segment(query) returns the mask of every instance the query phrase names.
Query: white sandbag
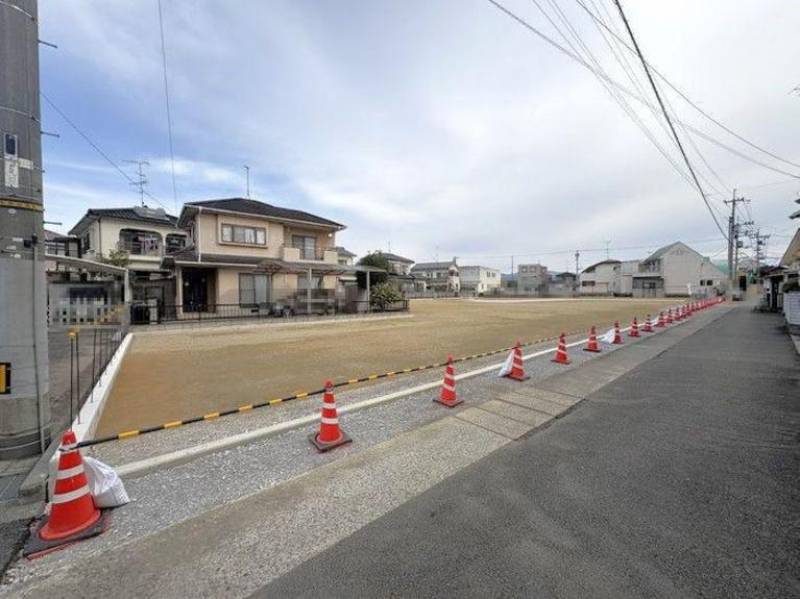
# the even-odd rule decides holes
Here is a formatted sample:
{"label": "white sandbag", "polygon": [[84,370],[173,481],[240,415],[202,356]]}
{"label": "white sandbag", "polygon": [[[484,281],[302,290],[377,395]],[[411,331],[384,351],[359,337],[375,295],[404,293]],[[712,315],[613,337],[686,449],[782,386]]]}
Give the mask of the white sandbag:
{"label": "white sandbag", "polygon": [[514,354],[514,350],[512,349],[497,375],[499,377],[503,377],[510,373],[512,369]]}
{"label": "white sandbag", "polygon": [[121,480],[113,468],[100,461],[85,455],[83,459],[85,472],[89,488],[94,498],[95,505],[100,508],[108,508],[122,506],[130,501],[123,484]]}
{"label": "white sandbag", "polygon": [[613,328],[606,333],[597,339],[602,343],[609,344],[613,344],[615,336],[615,329]]}

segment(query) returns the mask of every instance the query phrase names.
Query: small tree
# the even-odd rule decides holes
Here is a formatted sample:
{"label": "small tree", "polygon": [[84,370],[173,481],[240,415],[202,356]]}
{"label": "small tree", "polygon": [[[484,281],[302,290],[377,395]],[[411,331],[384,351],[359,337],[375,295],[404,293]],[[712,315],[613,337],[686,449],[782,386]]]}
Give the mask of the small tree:
{"label": "small tree", "polygon": [[384,282],[377,285],[371,289],[370,300],[371,305],[381,310],[385,310],[389,305],[403,299],[402,295],[394,286],[387,282]]}
{"label": "small tree", "polygon": [[[389,261],[383,253],[379,251],[369,253],[360,259],[358,263],[359,265],[382,269],[385,272],[370,272],[370,287],[376,286],[386,282],[388,278],[388,272],[390,269]],[[366,277],[367,273],[358,271],[357,276],[358,286],[364,290],[366,287]]]}
{"label": "small tree", "polygon": [[100,262],[123,268],[127,268],[129,261],[129,255],[127,251],[123,250],[110,250],[107,256],[100,254],[99,259]]}

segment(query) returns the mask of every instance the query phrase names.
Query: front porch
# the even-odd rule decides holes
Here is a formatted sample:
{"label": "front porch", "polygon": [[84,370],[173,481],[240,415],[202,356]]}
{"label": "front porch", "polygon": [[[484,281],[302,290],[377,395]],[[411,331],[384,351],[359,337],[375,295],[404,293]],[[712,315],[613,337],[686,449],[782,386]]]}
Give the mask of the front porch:
{"label": "front porch", "polygon": [[[248,262],[232,263],[230,257],[205,256],[192,261],[177,261],[172,264],[175,274],[175,297],[173,302],[150,301],[138,309],[136,321],[142,323],[326,315],[374,311],[370,301],[371,274],[382,270],[366,266],[343,265],[327,262],[293,262],[277,259],[252,259]],[[365,273],[366,288],[360,288],[354,275],[359,272]],[[389,308],[407,310],[407,303]]]}

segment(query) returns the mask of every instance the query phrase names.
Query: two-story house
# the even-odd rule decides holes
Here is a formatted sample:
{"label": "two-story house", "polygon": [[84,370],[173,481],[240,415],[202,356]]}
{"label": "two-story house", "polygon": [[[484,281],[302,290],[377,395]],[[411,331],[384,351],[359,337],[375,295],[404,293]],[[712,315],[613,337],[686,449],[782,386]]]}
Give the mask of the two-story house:
{"label": "two-story house", "polygon": [[114,256],[126,259],[131,289],[130,297],[134,300],[158,299],[163,302],[175,295],[169,271],[162,268],[161,263],[164,256],[180,250],[186,245],[187,233],[177,227],[177,217],[168,214],[161,208],[156,209],[145,206],[136,206],[131,208],[89,209],[77,224],[68,232],[79,239],[83,258],[96,262],[102,262]]}
{"label": "two-story house", "polygon": [[251,199],[230,198],[185,203],[178,220],[178,226],[190,232],[190,244],[180,251],[164,257],[161,267],[174,271],[176,281],[175,308],[179,313],[219,312],[236,308],[252,308],[274,313],[318,313],[336,310],[338,278],[344,273],[350,273],[360,268],[339,262],[342,256],[335,244],[336,233],[344,229],[344,225],[303,211],[279,207]]}
{"label": "two-story house", "polygon": [[459,293],[461,287],[459,269],[455,258],[449,262],[443,262],[421,263],[415,264],[410,270],[410,274],[414,276],[415,280],[420,281],[424,291],[425,289],[439,293]]}
{"label": "two-story house", "polygon": [[586,295],[613,295],[619,293],[621,281],[621,261],[612,259],[607,259],[591,265],[586,268],[580,273],[579,280],[580,283],[579,288],[581,294]]}
{"label": "two-story house", "polygon": [[727,276],[707,258],[682,242],[675,242],[657,250],[639,263],[637,271],[633,275],[633,285],[632,292],[634,297],[650,297],[699,295],[714,296],[727,288]]}
{"label": "two-story house", "polygon": [[498,269],[477,265],[459,266],[459,273],[462,291],[466,291],[478,294],[483,294],[490,293],[501,286],[501,274]]}

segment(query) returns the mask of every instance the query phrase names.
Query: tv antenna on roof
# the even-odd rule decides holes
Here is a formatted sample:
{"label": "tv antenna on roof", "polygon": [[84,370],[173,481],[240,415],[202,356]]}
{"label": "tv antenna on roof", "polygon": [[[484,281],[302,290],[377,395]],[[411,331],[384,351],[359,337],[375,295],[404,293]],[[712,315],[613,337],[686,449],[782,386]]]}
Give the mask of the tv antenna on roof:
{"label": "tv antenna on roof", "polygon": [[137,174],[137,180],[129,183],[139,188],[140,202],[141,206],[145,207],[144,197],[145,191],[145,187],[149,182],[142,167],[151,165],[147,160],[124,160],[124,162],[137,165],[136,176]]}

